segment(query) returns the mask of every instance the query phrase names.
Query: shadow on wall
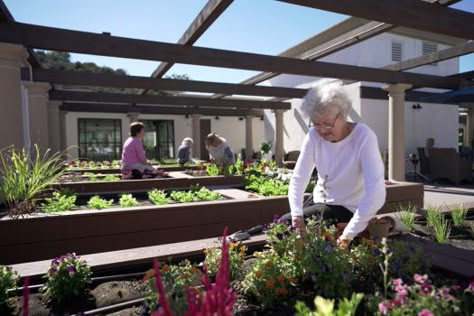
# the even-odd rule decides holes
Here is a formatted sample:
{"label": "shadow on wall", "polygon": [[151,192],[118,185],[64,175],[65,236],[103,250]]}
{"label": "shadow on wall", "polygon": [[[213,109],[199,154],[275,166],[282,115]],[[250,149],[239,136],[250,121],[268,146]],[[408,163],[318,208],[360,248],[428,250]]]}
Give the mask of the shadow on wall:
{"label": "shadow on wall", "polygon": [[294,116],[297,122],[301,129],[305,134],[309,131],[308,122],[305,122],[305,121],[302,115],[298,110],[296,107],[294,110]]}

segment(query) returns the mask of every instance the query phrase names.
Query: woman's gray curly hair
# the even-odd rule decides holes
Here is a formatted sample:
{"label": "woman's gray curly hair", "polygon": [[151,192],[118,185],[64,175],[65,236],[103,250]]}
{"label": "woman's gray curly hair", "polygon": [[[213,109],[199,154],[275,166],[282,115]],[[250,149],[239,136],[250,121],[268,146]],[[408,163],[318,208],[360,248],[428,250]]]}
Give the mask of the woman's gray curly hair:
{"label": "woman's gray curly hair", "polygon": [[323,115],[331,111],[338,112],[343,119],[347,121],[348,114],[351,108],[351,101],[346,91],[344,90],[342,81],[338,80],[332,80],[324,79],[319,81],[316,85],[309,89],[302,102],[301,109],[305,115],[311,118]]}

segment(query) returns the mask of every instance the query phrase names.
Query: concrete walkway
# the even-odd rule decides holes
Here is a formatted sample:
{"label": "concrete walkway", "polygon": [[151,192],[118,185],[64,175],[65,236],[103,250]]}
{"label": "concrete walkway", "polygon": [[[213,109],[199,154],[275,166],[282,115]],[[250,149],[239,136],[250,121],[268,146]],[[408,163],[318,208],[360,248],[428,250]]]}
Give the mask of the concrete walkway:
{"label": "concrete walkway", "polygon": [[444,209],[448,208],[451,209],[457,207],[463,206],[469,208],[474,208],[474,186],[470,185],[462,186],[442,185],[438,185],[424,184],[424,203],[425,207],[429,205],[442,207]]}

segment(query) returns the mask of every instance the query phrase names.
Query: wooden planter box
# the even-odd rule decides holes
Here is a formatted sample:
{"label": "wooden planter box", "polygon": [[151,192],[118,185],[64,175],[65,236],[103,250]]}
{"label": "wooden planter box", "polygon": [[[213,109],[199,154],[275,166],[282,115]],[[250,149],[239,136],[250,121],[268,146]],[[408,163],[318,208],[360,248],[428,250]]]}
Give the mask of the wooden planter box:
{"label": "wooden planter box", "polygon": [[[118,168],[95,169],[84,169],[80,168],[82,169],[72,170],[67,170],[67,172],[72,173],[92,173],[111,174],[120,174],[121,170]],[[156,169],[167,171],[165,172],[182,171],[190,169],[195,170],[199,166],[190,166],[186,167],[176,166],[170,167],[164,166],[160,167],[159,165],[154,167],[158,168]]]}
{"label": "wooden planter box", "polygon": [[444,270],[452,272],[465,277],[469,279],[474,277],[474,250],[469,250],[456,247],[449,244],[441,244],[426,238],[409,233],[408,234],[397,237],[397,239],[407,241],[421,246],[425,254],[431,258],[431,263],[435,266]]}
{"label": "wooden planter box", "polygon": [[103,181],[96,181],[92,182],[88,181],[80,182],[61,183],[56,185],[57,188],[67,189],[79,194],[104,193],[137,192],[142,192],[154,189],[171,189],[188,188],[194,185],[207,186],[242,186],[244,182],[243,176],[237,176],[193,177],[180,172],[170,172],[169,174],[170,178],[133,180]]}
{"label": "wooden planter box", "polygon": [[378,213],[379,214],[390,213],[397,212],[400,206],[406,206],[411,205],[415,207],[419,208],[423,207],[424,203],[424,188],[423,184],[418,183],[402,182],[393,182],[395,183],[386,186],[386,190],[387,194],[386,199],[386,203]]}
{"label": "wooden planter box", "polygon": [[290,211],[287,196],[262,198],[263,197],[248,198],[249,193],[233,189],[218,190],[228,197],[240,197],[242,198],[220,201],[188,203],[169,205],[117,209],[77,211],[51,215],[44,214],[16,220],[0,220],[0,264],[8,264],[47,259],[69,252],[85,254],[147,246],[220,236],[224,227],[228,226],[229,234],[239,230],[270,222],[275,214],[282,215]]}

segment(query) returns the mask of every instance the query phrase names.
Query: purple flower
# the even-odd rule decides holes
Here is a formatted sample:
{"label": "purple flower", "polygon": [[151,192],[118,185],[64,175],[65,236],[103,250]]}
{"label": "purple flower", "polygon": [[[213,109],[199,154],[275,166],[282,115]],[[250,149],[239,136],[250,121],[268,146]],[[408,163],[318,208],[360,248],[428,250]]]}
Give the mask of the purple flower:
{"label": "purple flower", "polygon": [[324,251],[329,253],[330,252],[332,251],[333,247],[329,244],[327,244],[324,249]]}
{"label": "purple flower", "polygon": [[378,304],[378,308],[379,312],[383,314],[384,315],[386,315],[389,309],[389,307],[387,303],[383,302]]}
{"label": "purple flower", "polygon": [[273,218],[273,223],[279,223],[280,216],[279,218],[279,216],[275,214]]}
{"label": "purple flower", "polygon": [[284,237],[285,236],[281,233],[277,233],[276,236],[279,240],[283,239]]}
{"label": "purple flower", "polygon": [[424,283],[428,280],[428,276],[425,274],[426,275],[414,274],[413,278],[415,282],[420,283],[418,284],[422,284]]}
{"label": "purple flower", "polygon": [[374,250],[373,248],[373,252],[372,250],[374,256],[380,256],[382,254],[380,250],[376,248]]}
{"label": "purple flower", "polygon": [[71,275],[73,275],[75,271],[75,267],[73,266],[67,266],[66,271],[67,269],[67,272]]}
{"label": "purple flower", "polygon": [[430,310],[425,308],[426,309],[421,310],[418,314],[418,316],[434,316],[434,315]]}

